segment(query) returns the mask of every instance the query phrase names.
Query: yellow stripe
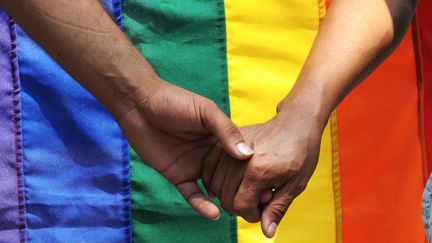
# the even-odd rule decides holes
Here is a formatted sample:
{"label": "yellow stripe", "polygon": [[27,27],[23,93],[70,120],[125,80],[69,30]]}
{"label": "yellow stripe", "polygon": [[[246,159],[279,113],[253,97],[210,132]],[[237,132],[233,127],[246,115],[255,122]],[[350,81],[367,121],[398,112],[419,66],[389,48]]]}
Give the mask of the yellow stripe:
{"label": "yellow stripe", "polygon": [[[239,126],[243,126],[267,121],[275,114],[277,104],[289,91],[293,85],[308,54],[318,29],[320,20],[324,13],[324,1],[312,0],[291,0],[287,1],[273,0],[225,0],[229,88],[231,111],[232,118]],[[262,234],[259,224],[252,225],[239,218],[238,223],[239,243],[269,242],[294,243],[335,243],[336,239],[335,199],[333,189],[332,136],[328,126],[324,133],[319,165],[306,190],[300,197],[296,199],[280,226],[277,235],[273,240],[267,240]]]}

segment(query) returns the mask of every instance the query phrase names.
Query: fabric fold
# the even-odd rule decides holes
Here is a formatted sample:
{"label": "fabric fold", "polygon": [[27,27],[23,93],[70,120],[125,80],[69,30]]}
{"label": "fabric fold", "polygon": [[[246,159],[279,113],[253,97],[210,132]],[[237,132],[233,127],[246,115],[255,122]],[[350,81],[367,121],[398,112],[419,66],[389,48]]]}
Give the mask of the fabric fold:
{"label": "fabric fold", "polygon": [[[96,99],[67,74],[57,63],[28,36],[22,28],[18,27],[17,32],[22,96],[24,175],[26,199],[27,240],[33,242],[131,242],[131,236],[129,196],[129,170],[128,145],[115,121]],[[104,0],[103,5],[117,23],[120,24],[121,16],[119,1]]]}

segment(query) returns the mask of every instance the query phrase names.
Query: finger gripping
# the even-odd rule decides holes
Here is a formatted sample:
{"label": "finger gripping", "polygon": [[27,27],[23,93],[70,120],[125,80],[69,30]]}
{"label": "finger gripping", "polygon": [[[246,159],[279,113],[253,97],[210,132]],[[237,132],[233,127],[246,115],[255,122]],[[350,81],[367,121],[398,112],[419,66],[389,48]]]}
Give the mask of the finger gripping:
{"label": "finger gripping", "polygon": [[[278,202],[273,203],[269,209],[270,209],[270,213],[273,214],[274,218],[281,220],[284,216],[286,213],[288,209],[288,204],[283,202],[278,201]],[[293,199],[289,200],[292,201],[292,200]]]}

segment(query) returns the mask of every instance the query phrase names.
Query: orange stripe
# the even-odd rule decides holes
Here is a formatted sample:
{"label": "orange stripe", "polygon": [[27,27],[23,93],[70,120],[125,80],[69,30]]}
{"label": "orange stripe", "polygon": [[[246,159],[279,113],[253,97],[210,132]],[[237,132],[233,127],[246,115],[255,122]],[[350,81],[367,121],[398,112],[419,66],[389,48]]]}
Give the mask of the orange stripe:
{"label": "orange stripe", "polygon": [[423,179],[422,168],[423,164],[419,132],[418,96],[416,70],[412,34],[410,30],[400,47],[372,76],[349,95],[337,110],[338,119],[339,141],[343,230],[343,241],[349,243],[369,243],[398,242],[411,243],[424,242],[424,235],[421,220],[421,197],[423,186]]}
{"label": "orange stripe", "polygon": [[419,62],[421,61],[422,66],[420,71],[424,82],[423,85],[423,96],[424,100],[423,114],[425,119],[424,122],[425,142],[428,160],[429,174],[432,170],[432,1],[421,1],[417,9],[417,25],[419,32],[417,36],[418,40],[419,55]]}
{"label": "orange stripe", "polygon": [[327,10],[329,8],[331,1],[332,0],[326,0],[325,2]]}
{"label": "orange stripe", "polygon": [[412,26],[414,50],[416,66],[417,74],[418,91],[419,99],[418,113],[419,115],[419,131],[420,141],[422,149],[423,171],[424,187],[429,177],[428,166],[428,158],[426,142],[426,137],[425,130],[426,132],[425,122],[427,122],[426,118],[425,113],[427,113],[426,109],[430,107],[425,105],[425,87],[427,87],[426,82],[424,82],[423,68],[421,52],[420,40],[419,35],[418,16],[416,15],[413,19]]}

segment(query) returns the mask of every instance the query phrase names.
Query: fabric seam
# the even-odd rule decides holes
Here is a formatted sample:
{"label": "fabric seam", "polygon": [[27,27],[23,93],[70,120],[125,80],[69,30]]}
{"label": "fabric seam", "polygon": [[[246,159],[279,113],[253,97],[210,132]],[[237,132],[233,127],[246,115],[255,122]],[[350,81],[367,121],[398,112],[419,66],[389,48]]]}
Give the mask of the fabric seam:
{"label": "fabric seam", "polygon": [[[340,169],[339,146],[338,140],[337,121],[336,109],[330,116],[330,122],[332,154],[332,162],[333,194],[334,198],[335,220],[335,229],[336,243],[342,243],[342,213],[341,194]],[[326,0],[318,0],[319,12],[319,24],[320,26],[326,14],[327,8],[331,2],[329,0],[327,5]]]}
{"label": "fabric seam", "polygon": [[336,243],[342,243],[342,213],[341,194],[340,189],[341,185],[340,178],[340,172],[339,145],[338,141],[337,120],[337,116],[335,110],[330,117],[331,140],[332,148],[332,163],[333,185],[333,190],[335,210],[336,232]]}
{"label": "fabric seam", "polygon": [[[221,75],[221,80],[220,78],[221,86],[221,102],[224,110],[229,117],[230,115],[229,98],[228,85],[227,48],[226,30],[225,11],[225,4],[224,0],[217,0],[216,5],[217,17],[216,22],[218,33],[217,42],[219,46],[220,69]],[[231,242],[238,242],[237,224],[237,220],[235,216],[230,216],[229,222],[231,234]]]}
{"label": "fabric seam", "polygon": [[218,33],[217,43],[219,46],[220,69],[221,77],[220,81],[221,83],[221,102],[223,106],[223,110],[225,111],[228,116],[230,116],[229,98],[228,91],[228,75],[227,64],[226,31],[225,21],[224,0],[217,0],[216,5],[217,17],[216,22]]}
{"label": "fabric seam", "polygon": [[10,44],[10,54],[11,70],[13,86],[13,117],[14,125],[15,151],[15,155],[16,161],[15,161],[17,181],[18,209],[18,223],[20,239],[20,242],[26,242],[26,223],[25,200],[25,196],[23,176],[23,169],[22,136],[22,125],[21,127],[22,118],[21,117],[20,86],[17,56],[17,46],[16,41],[17,37],[14,20],[10,17],[9,18]]}
{"label": "fabric seam", "polygon": [[[132,243],[132,214],[130,194],[131,189],[130,188],[130,174],[129,151],[129,145],[127,141],[120,131],[120,137],[122,145],[121,144],[122,154],[122,159],[123,157],[122,165],[123,187],[123,217],[122,222],[125,229],[125,242]],[[113,0],[112,3],[113,14],[113,18],[118,27],[121,29],[123,28],[123,24],[122,5],[121,0]]]}

